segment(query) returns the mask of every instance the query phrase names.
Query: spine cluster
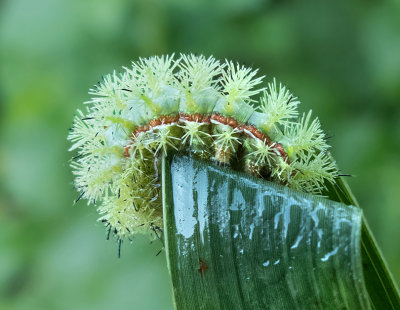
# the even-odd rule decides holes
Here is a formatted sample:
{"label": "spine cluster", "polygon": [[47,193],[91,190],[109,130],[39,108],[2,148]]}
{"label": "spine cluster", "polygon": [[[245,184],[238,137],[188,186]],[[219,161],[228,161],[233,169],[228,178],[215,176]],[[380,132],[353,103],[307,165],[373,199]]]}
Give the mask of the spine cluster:
{"label": "spine cluster", "polygon": [[73,144],[70,150],[79,150],[71,163],[75,176],[75,185],[80,192],[80,196],[97,205],[103,223],[120,239],[139,232],[153,232],[157,235],[162,225],[162,210],[160,180],[160,157],[172,150],[191,153],[195,156],[248,172],[253,175],[283,184],[295,189],[321,196],[327,182],[333,183],[337,173],[336,166],[327,152],[328,146],[318,118],[311,118],[311,111],[300,116],[297,110],[299,101],[286,87],[273,81],[261,88],[263,77],[257,77],[257,71],[229,61],[220,62],[212,57],[181,55],[176,61],[173,56],[149,57],[132,63],[132,67],[124,69],[124,73],[107,75],[103,81],[89,91],[94,96],[87,104],[85,113],[79,110],[68,138]]}

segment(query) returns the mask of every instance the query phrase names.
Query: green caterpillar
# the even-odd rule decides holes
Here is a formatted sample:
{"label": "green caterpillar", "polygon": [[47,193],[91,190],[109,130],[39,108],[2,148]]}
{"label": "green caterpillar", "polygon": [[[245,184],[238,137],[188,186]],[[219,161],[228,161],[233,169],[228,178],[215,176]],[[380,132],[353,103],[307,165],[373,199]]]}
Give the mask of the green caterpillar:
{"label": "green caterpillar", "polygon": [[[264,87],[257,88],[262,82],[263,77],[256,77],[257,71],[226,60],[222,63],[212,57],[181,55],[176,61],[173,55],[139,59],[120,74],[107,75],[102,82],[88,93],[95,95],[89,102],[85,113],[79,110],[68,138],[73,144],[70,150],[79,150],[71,164],[75,177],[75,184],[80,193],[79,199],[83,197],[97,205],[101,221],[121,240],[136,233],[157,232],[162,225],[162,207],[159,169],[161,156],[172,150],[191,153],[195,156],[248,172],[253,175],[277,182],[305,192],[321,195],[327,182],[334,183],[338,174],[336,165],[327,152],[328,146],[318,118],[311,120],[311,112],[299,116],[297,109],[299,102],[286,87],[273,81]],[[261,95],[256,105],[256,95]]]}

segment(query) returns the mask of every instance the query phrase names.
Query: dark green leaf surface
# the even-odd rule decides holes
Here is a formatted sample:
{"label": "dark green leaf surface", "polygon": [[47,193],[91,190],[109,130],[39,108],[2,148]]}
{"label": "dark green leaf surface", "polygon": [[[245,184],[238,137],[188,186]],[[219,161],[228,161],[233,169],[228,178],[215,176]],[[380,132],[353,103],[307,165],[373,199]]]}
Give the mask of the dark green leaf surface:
{"label": "dark green leaf surface", "polygon": [[184,156],[173,155],[163,160],[163,189],[166,250],[174,291],[176,309],[371,309],[370,297],[364,281],[361,254],[362,213],[359,208],[297,192],[282,186]]}
{"label": "dark green leaf surface", "polygon": [[[361,256],[366,287],[369,294],[371,306],[374,309],[400,309],[400,297],[399,290],[387,266],[387,265],[365,218],[363,217],[361,232]],[[330,199],[347,204],[358,206],[358,204],[347,184],[344,180],[339,179],[335,185],[329,186],[329,190],[328,194]]]}

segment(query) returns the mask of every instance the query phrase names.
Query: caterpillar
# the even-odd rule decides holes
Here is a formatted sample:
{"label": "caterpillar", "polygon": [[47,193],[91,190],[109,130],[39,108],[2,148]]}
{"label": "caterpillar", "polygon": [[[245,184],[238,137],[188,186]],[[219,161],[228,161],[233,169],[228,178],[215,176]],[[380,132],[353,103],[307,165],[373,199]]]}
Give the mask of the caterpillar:
{"label": "caterpillar", "polygon": [[258,71],[228,60],[220,61],[212,57],[181,54],[176,60],[174,55],[141,58],[121,73],[114,72],[108,75],[88,93],[94,96],[87,104],[85,112],[78,110],[68,137],[72,144],[70,151],[77,150],[78,154],[70,163],[75,177],[74,183],[80,194],[79,199],[84,198],[96,205],[100,214],[100,221],[120,240],[130,237],[137,233],[162,233],[162,215],[160,157],[172,150],[189,153],[197,157],[241,170],[253,175],[282,184],[294,189],[321,196],[328,183],[334,183],[338,174],[335,162],[329,154],[327,140],[318,118],[312,119],[312,111],[300,115],[297,109],[300,102],[285,86],[275,80],[262,87],[264,76],[257,76]]}

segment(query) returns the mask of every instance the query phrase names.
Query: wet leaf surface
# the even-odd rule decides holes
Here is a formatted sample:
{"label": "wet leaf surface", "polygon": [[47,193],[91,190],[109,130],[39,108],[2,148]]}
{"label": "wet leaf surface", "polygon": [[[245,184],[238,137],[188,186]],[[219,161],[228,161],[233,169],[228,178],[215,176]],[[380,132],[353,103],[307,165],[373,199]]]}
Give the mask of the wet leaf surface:
{"label": "wet leaf surface", "polygon": [[[378,262],[376,257],[372,259],[377,265],[365,259],[366,250],[371,253],[373,243],[363,242],[368,230],[363,222],[362,210],[356,207],[294,191],[282,186],[185,156],[174,155],[164,159],[163,166],[164,208],[167,256],[174,289],[176,309],[391,309],[397,309],[398,301],[394,285],[390,294],[390,275],[381,283],[375,283],[376,268],[365,269],[367,282],[364,281],[363,266],[381,266],[380,272],[387,273],[383,262]],[[338,194],[335,200],[340,200]]]}

